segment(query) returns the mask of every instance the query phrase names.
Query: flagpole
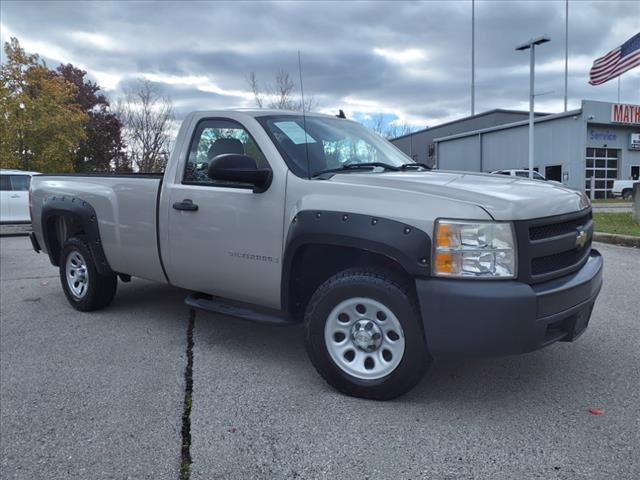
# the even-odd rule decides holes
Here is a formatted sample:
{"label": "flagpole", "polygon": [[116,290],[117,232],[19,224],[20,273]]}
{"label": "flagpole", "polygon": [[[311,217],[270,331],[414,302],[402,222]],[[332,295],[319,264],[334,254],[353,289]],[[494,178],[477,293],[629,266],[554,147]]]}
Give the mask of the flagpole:
{"label": "flagpole", "polygon": [[617,87],[617,103],[620,103],[620,83],[621,75],[619,75],[617,79],[618,80]]}
{"label": "flagpole", "polygon": [[566,0],[565,5],[565,66],[564,91],[564,111],[567,112],[568,94],[568,24],[569,4],[569,0]]}

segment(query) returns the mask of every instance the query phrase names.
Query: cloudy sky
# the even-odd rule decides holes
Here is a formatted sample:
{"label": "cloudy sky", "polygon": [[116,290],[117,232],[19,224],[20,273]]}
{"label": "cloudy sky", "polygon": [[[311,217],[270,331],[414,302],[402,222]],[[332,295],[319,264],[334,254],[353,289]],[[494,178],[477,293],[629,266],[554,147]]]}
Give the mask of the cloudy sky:
{"label": "cloudy sky", "polygon": [[[252,70],[262,82],[270,82],[279,68],[288,70],[297,77],[297,50],[302,52],[305,95],[314,97],[319,111],[333,112],[342,107],[350,117],[364,121],[377,114],[422,128],[470,114],[471,1],[429,2],[255,2],[32,2],[3,0],[0,5],[2,42],[15,35],[27,51],[39,53],[51,67],[67,61],[88,71],[113,100],[138,77],[154,81],[173,101],[179,119],[189,111],[254,106],[246,78]],[[528,53],[514,51],[514,47],[534,36],[547,33],[553,41],[537,49],[537,91],[550,93],[537,98],[537,110],[555,112],[563,109],[565,1],[476,1],[476,113],[495,108],[528,109]],[[569,108],[576,108],[583,98],[610,101],[617,99],[617,81],[596,87],[588,85],[588,72],[592,61],[640,31],[640,1],[587,2],[571,0],[569,6]],[[640,103],[640,67],[621,77],[621,101]]]}

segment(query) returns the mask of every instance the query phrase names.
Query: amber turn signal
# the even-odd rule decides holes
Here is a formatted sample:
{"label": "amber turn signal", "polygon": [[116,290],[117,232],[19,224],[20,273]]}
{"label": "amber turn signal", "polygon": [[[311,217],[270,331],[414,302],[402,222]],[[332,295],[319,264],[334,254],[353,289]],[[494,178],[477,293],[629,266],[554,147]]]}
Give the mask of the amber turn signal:
{"label": "amber turn signal", "polygon": [[435,271],[439,273],[453,273],[453,256],[451,253],[441,252],[437,252],[435,260]]}
{"label": "amber turn signal", "polygon": [[452,228],[450,224],[438,224],[437,229],[436,246],[439,248],[446,248],[452,246],[452,232],[453,234]]}

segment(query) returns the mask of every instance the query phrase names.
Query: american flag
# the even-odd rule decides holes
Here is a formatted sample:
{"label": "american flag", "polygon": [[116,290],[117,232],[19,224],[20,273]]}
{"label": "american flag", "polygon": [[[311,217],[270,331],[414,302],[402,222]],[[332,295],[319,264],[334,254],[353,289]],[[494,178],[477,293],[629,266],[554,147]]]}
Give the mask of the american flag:
{"label": "american flag", "polygon": [[589,84],[594,85],[599,85],[604,83],[639,65],[640,65],[640,33],[638,33],[624,43],[619,47],[609,52],[605,55],[595,60],[590,71],[590,77]]}

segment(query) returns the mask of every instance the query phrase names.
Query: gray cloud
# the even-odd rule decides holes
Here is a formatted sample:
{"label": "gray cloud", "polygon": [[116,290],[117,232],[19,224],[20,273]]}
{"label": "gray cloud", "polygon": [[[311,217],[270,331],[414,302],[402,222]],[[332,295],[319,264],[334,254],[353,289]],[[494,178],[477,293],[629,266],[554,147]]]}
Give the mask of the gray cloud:
{"label": "gray cloud", "polygon": [[[115,100],[127,84],[141,75],[152,79],[174,100],[179,118],[192,109],[252,106],[245,77],[253,70],[262,81],[270,81],[277,69],[286,68],[297,78],[297,49],[302,50],[305,91],[316,99],[319,109],[343,109],[360,119],[380,111],[422,126],[469,114],[470,90],[470,2],[210,2],[112,2],[2,2],[1,8],[3,41],[14,34],[28,50],[41,53],[50,65],[68,61],[87,69]],[[515,45],[544,32],[553,40],[539,49],[537,57],[537,90],[555,92],[537,99],[541,111],[562,110],[564,42],[564,1],[516,2],[476,1],[476,112],[494,108],[526,108],[528,101],[528,54],[514,51]],[[640,2],[582,2],[570,1],[570,48],[569,107],[577,107],[581,98],[616,100],[616,81],[597,88],[587,85],[590,62],[640,30]],[[640,68],[622,77],[622,101],[640,102]]]}

